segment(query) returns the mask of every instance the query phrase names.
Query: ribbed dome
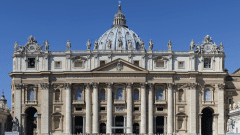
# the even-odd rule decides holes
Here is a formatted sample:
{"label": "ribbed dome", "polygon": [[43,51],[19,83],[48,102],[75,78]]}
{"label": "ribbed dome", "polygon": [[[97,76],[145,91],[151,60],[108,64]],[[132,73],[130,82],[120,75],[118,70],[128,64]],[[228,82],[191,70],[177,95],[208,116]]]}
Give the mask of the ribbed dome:
{"label": "ribbed dome", "polygon": [[98,50],[140,50],[140,40],[141,40],[138,35],[131,30],[130,30],[126,24],[126,21],[125,16],[121,11],[121,5],[119,5],[119,9],[117,14],[115,14],[113,24],[111,29],[107,31],[100,37],[98,41],[98,46],[99,44]]}

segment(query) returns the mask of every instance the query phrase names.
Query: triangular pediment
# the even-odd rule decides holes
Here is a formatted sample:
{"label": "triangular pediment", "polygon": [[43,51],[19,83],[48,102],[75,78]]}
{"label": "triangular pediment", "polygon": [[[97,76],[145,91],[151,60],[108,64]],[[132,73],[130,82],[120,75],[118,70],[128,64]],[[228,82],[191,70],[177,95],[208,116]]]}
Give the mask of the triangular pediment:
{"label": "triangular pediment", "polygon": [[234,74],[240,74],[240,68],[233,73]]}
{"label": "triangular pediment", "polygon": [[145,69],[135,65],[131,63],[120,58],[117,59],[112,61],[108,63],[103,66],[96,68],[91,71],[93,71],[98,72],[96,71],[101,71],[116,72],[131,72],[138,71],[142,72],[140,71],[146,71],[144,72],[149,71]]}

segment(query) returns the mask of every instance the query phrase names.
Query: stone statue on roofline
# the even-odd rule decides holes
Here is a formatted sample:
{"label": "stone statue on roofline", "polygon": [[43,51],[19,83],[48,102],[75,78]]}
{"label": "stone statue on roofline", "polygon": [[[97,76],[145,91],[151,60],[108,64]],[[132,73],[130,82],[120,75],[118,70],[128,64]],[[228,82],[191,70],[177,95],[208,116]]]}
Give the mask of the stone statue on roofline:
{"label": "stone statue on roofline", "polygon": [[71,46],[71,42],[68,40],[66,44],[67,50],[68,51],[70,51]]}
{"label": "stone statue on roofline", "polygon": [[91,42],[88,40],[87,44],[86,42],[87,50],[90,50],[91,46]]}
{"label": "stone statue on roofline", "polygon": [[17,52],[18,50],[18,42],[16,41],[14,45],[14,51]]}
{"label": "stone statue on roofline", "polygon": [[152,38],[149,43],[148,41],[149,47],[148,51],[149,50],[152,51],[153,49],[153,45],[154,45],[152,41]]}
{"label": "stone statue on roofline", "polygon": [[221,41],[218,51],[220,52],[218,53],[223,53],[223,48],[224,48],[222,43]]}
{"label": "stone statue on roofline", "polygon": [[194,51],[194,49],[196,45],[193,39],[192,40],[190,44],[190,50],[193,51]]}
{"label": "stone statue on roofline", "polygon": [[44,41],[45,47],[45,51],[48,51],[49,49],[49,43],[47,39],[45,43]]}
{"label": "stone statue on roofline", "polygon": [[202,42],[203,44],[208,43],[212,43],[213,42],[211,37],[208,35],[207,35]]}
{"label": "stone statue on roofline", "polygon": [[98,42],[96,38],[96,41],[94,43],[94,50],[97,50],[98,48]]}
{"label": "stone statue on roofline", "polygon": [[172,49],[172,43],[170,39],[167,46],[169,48],[167,49],[171,51]]}
{"label": "stone statue on roofline", "polygon": [[145,50],[145,48],[143,40],[141,38],[140,42],[141,50]]}

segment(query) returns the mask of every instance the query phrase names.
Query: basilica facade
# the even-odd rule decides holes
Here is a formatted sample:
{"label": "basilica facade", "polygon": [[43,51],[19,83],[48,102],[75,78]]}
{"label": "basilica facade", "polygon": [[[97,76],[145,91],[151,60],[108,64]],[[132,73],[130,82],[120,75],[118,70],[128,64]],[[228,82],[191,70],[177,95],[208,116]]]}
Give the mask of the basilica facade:
{"label": "basilica facade", "polygon": [[107,134],[113,133],[144,134],[172,134],[177,133],[189,135],[203,134],[204,135],[224,135],[226,132],[226,123],[227,119],[225,111],[228,106],[225,96],[225,79],[228,73],[224,69],[224,63],[225,55],[223,49],[223,44],[217,45],[215,43],[209,35],[203,38],[202,44],[196,44],[193,40],[189,42],[190,49],[185,51],[172,51],[172,41],[167,42],[168,50],[154,50],[154,45],[152,40],[148,41],[149,47],[146,49],[145,44],[138,35],[128,28],[125,17],[121,10],[121,4],[118,11],[115,15],[111,29],[105,32],[99,39],[95,41],[93,49],[91,50],[92,43],[89,40],[86,44],[86,50],[71,50],[71,42],[67,40],[66,47],[66,51],[49,51],[50,44],[47,39],[43,46],[37,43],[36,39],[32,36],[29,37],[27,43],[23,46],[19,46],[17,42],[14,44],[13,63],[13,71],[9,74],[12,79],[12,117],[18,117],[20,125],[19,131],[24,135],[31,135],[35,133],[42,134],[72,134],[81,133],[96,134],[100,133]]}

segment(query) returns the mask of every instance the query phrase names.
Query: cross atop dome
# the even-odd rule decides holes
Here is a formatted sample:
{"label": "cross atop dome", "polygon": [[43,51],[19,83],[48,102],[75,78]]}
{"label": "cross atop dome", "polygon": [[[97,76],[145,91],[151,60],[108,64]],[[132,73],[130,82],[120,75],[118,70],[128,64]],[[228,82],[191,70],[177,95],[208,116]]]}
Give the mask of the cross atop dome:
{"label": "cross atop dome", "polygon": [[125,15],[122,13],[121,8],[121,1],[119,1],[119,3],[118,8],[119,6],[118,12],[119,13],[115,14],[112,27],[124,27],[128,28],[127,24],[126,26],[126,22]]}

